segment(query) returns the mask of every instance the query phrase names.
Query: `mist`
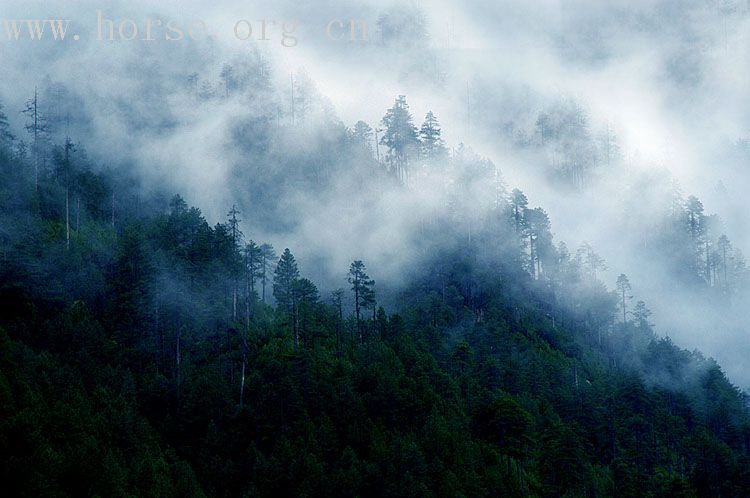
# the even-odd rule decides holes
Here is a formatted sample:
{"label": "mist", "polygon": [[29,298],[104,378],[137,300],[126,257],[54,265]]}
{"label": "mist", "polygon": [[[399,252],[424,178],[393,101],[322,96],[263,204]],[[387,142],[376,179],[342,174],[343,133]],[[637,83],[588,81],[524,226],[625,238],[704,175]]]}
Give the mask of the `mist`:
{"label": "mist", "polygon": [[[319,147],[338,142],[359,119],[376,128],[397,95],[405,95],[417,126],[429,110],[437,115],[450,150],[462,144],[493,163],[509,188],[522,188],[532,205],[548,211],[556,240],[574,248],[586,240],[608,262],[601,279],[611,288],[620,272],[629,275],[635,296],[651,306],[657,333],[716,358],[734,382],[750,385],[750,372],[742,361],[750,352],[746,334],[748,294],[738,291],[727,305],[685,286],[651,250],[651,232],[660,226],[664,203],[678,187],[683,196],[697,195],[708,213],[717,214],[735,248],[747,253],[750,231],[746,216],[748,113],[748,6],[745,2],[713,1],[609,1],[473,2],[459,7],[449,2],[318,2],[310,4],[217,1],[208,8],[197,2],[81,2],[74,7],[64,2],[2,3],[3,18],[70,18],[80,41],[0,41],[3,81],[0,98],[9,114],[21,109],[35,89],[57,84],[68,94],[64,132],[83,142],[95,162],[133,169],[145,191],[177,192],[202,210],[211,223],[223,222],[233,203],[243,212],[242,231],[249,237],[294,249],[304,269],[326,289],[344,285],[347,265],[353,258],[366,260],[376,281],[395,288],[414,257],[415,240],[424,219],[445,214],[445,186],[456,179],[448,173],[416,172],[406,188],[386,189],[387,181],[362,179],[352,157],[327,157]],[[606,163],[600,156],[585,183],[570,188],[549,174],[559,152],[554,145],[527,146],[522,137],[533,137],[540,114],[572,102],[586,115],[593,142],[606,130],[617,138],[618,154]],[[96,41],[97,10],[114,21],[129,17],[142,27],[146,19],[172,19],[183,28],[200,19],[211,35],[181,42]],[[260,179],[286,157],[334,168],[335,173],[314,189]],[[365,20],[369,40],[330,40],[324,29],[331,20]],[[488,177],[476,177],[468,188],[477,220],[492,206]],[[257,33],[262,19],[275,21],[267,40],[238,40],[233,28],[239,19],[248,19]],[[230,64],[245,86],[228,91],[220,85],[223,64]],[[284,47],[284,23],[294,27],[295,47]],[[276,129],[267,151],[259,122]],[[291,107],[293,99],[306,99],[305,117]],[[265,75],[241,73],[260,64],[268,68]],[[13,119],[15,135],[25,136],[21,121]],[[130,157],[128,164],[111,164],[115,157]],[[193,73],[198,76],[193,90],[187,82]]]}

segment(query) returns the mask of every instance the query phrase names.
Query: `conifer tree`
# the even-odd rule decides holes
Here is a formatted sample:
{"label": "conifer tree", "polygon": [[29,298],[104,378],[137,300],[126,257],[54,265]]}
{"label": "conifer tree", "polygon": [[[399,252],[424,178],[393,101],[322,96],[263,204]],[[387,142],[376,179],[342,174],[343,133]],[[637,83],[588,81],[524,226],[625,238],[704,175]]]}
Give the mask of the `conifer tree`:
{"label": "conifer tree", "polygon": [[39,179],[39,171],[41,167],[41,160],[43,145],[48,130],[46,117],[41,112],[37,88],[35,86],[34,97],[26,102],[24,110],[22,112],[29,120],[25,126],[26,131],[32,135],[32,151],[34,166],[34,184],[36,189],[38,189]]}
{"label": "conifer tree", "polygon": [[511,214],[515,231],[520,236],[525,228],[524,221],[524,215],[526,212],[528,204],[528,200],[522,191],[517,188],[514,188],[511,193],[510,201],[511,207]]}
{"label": "conifer tree", "polygon": [[14,135],[10,132],[10,127],[7,116],[4,112],[2,103],[0,103],[0,146],[9,148],[15,139]]}
{"label": "conifer tree", "polygon": [[648,320],[652,313],[646,306],[645,301],[639,300],[635,305],[632,313],[635,324],[643,331],[651,330],[651,325]]}
{"label": "conifer tree", "polygon": [[356,260],[351,263],[349,271],[348,282],[352,285],[351,289],[354,293],[355,303],[355,314],[360,343],[363,339],[361,320],[361,313],[362,309],[367,309],[375,303],[373,286],[375,282],[369,278],[366,272],[366,268],[364,264],[361,260]]}
{"label": "conifer tree", "polygon": [[63,177],[65,184],[65,195],[66,231],[66,249],[70,249],[70,196],[71,166],[71,161],[70,154],[74,149],[74,145],[68,136],[66,137],[64,145],[64,155],[62,160],[63,172]]}
{"label": "conifer tree", "polygon": [[423,157],[428,160],[433,160],[442,156],[446,151],[444,142],[441,136],[441,129],[437,119],[431,110],[426,115],[419,134],[421,141],[421,148]]}
{"label": "conifer tree", "polygon": [[686,210],[688,230],[692,240],[697,244],[699,238],[703,232],[703,228],[704,208],[701,202],[694,196],[689,196],[686,203]]}
{"label": "conifer tree", "polygon": [[272,245],[265,243],[260,245],[260,251],[261,263],[260,267],[262,291],[261,299],[264,304],[266,301],[266,284],[270,273],[273,266],[276,255],[275,251]]}
{"label": "conifer tree", "polygon": [[623,324],[627,323],[627,302],[634,296],[628,295],[632,289],[628,277],[624,274],[620,274],[617,279],[616,284],[616,289],[618,294],[619,304],[621,308],[623,315]]}
{"label": "conifer tree", "polygon": [[538,207],[533,209],[527,209],[524,214],[524,219],[526,227],[526,232],[529,242],[529,248],[530,266],[532,278],[537,278],[541,273],[541,265],[540,248],[542,244],[551,241],[550,228],[550,223],[547,213],[541,208]]}
{"label": "conifer tree", "polygon": [[228,219],[227,225],[232,245],[230,267],[231,277],[233,282],[232,301],[232,317],[233,321],[237,321],[238,287],[238,273],[237,264],[239,245],[243,235],[239,227],[241,221],[238,217],[240,212],[234,204],[227,215]]}
{"label": "conifer tree", "polygon": [[372,146],[373,130],[366,122],[360,120],[355,125],[351,133],[351,140],[355,143],[371,156],[373,152]]}
{"label": "conifer tree", "polygon": [[299,348],[298,314],[296,291],[299,278],[299,271],[294,257],[287,247],[282,254],[278,262],[274,273],[273,290],[273,294],[279,308],[283,310],[291,320],[295,351]]}
{"label": "conifer tree", "polygon": [[409,176],[409,163],[418,146],[418,135],[417,130],[413,122],[405,96],[401,95],[396,98],[393,107],[388,110],[382,120],[384,131],[379,143],[388,147],[387,160],[391,169],[402,183],[408,184]]}
{"label": "conifer tree", "polygon": [[305,346],[308,348],[312,338],[308,327],[308,316],[312,313],[312,309],[319,299],[319,293],[317,287],[308,278],[300,278],[295,282],[294,291],[294,296],[298,310],[299,322],[298,329],[298,333]]}
{"label": "conifer tree", "polygon": [[331,292],[331,297],[334,308],[337,313],[336,330],[336,349],[337,353],[341,353],[341,329],[343,322],[343,301],[344,289],[339,288]]}
{"label": "conifer tree", "polygon": [[261,248],[251,239],[245,247],[243,257],[243,263],[245,275],[245,315],[246,327],[249,328],[252,304],[255,300],[257,295],[255,287],[256,280],[262,277],[262,257]]}
{"label": "conifer tree", "polygon": [[731,244],[727,236],[723,234],[719,238],[717,243],[719,252],[721,259],[722,274],[723,284],[726,289],[728,283],[727,274],[727,256],[731,251]]}
{"label": "conifer tree", "polygon": [[592,280],[596,280],[598,271],[603,271],[607,269],[605,261],[593,248],[589,243],[583,242],[576,252],[576,256],[575,260],[578,265]]}

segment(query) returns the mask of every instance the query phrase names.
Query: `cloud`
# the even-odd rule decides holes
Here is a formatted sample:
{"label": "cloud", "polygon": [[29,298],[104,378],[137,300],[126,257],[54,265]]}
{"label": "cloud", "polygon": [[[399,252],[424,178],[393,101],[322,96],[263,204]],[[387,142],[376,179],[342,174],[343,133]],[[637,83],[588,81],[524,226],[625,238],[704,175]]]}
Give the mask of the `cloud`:
{"label": "cloud", "polygon": [[[314,84],[319,102],[329,102],[335,117],[321,115],[305,125],[312,129],[339,121],[350,127],[360,118],[375,127],[397,94],[405,94],[418,123],[429,109],[436,113],[451,147],[464,142],[496,163],[512,186],[522,187],[533,204],[548,209],[556,236],[573,246],[586,239],[609,261],[608,280],[623,272],[631,276],[635,292],[654,308],[658,331],[668,332],[678,343],[716,357],[738,382],[750,383],[750,372],[736,360],[748,348],[743,325],[748,317],[739,302],[726,314],[709,305],[687,309],[695,295],[681,291],[659,264],[650,264],[629,242],[641,234],[623,233],[624,221],[637,213],[644,226],[653,226],[674,177],[686,192],[703,198],[708,211],[720,214],[735,245],[746,251],[750,246],[746,198],[750,182],[747,158],[734,144],[750,134],[747,59],[750,47],[750,19],[745,2],[689,0],[633,1],[556,0],[488,2],[389,2],[328,0],[309,3],[216,0],[209,5],[196,1],[138,2],[35,2],[2,6],[6,18],[63,17],[71,19],[82,40],[62,43],[0,41],[3,74],[0,95],[7,108],[18,109],[47,75],[81,98],[80,114],[90,121],[84,139],[93,156],[106,163],[117,157],[131,159],[149,184],[167,185],[201,207],[212,222],[222,221],[229,206],[246,192],[256,192],[246,203],[265,202],[251,186],[232,184],[238,166],[262,175],[279,165],[256,164],[264,154],[237,146],[237,127],[251,133],[259,116],[272,116],[265,125],[273,129],[290,120],[291,80],[303,70]],[[283,245],[296,245],[304,261],[327,260],[327,268],[344,267],[354,257],[370,258],[388,279],[398,274],[420,215],[441,204],[440,189],[430,186],[364,199],[362,204],[347,201],[353,179],[345,175],[330,184],[330,191],[302,193],[289,187],[281,203],[303,218],[286,233],[248,224],[244,229]],[[519,150],[507,130],[532,132],[538,113],[569,97],[583,105],[595,133],[610,125],[618,137],[623,159],[583,192],[561,193],[544,172],[551,158],[543,153]],[[171,20],[183,27],[201,19],[215,38],[180,42],[96,42],[97,9],[116,21],[130,16],[142,30],[147,19]],[[200,75],[195,87],[219,88],[223,63],[261,57],[268,63],[271,86],[208,101],[197,101],[187,82],[192,73]],[[367,43],[330,40],[324,31],[330,20],[365,20],[372,38]],[[255,40],[237,41],[232,29],[241,18],[250,22]],[[378,19],[402,19],[401,31],[383,38]],[[293,26],[296,47],[282,47],[283,24]],[[321,137],[309,134],[289,149],[303,150]],[[269,40],[257,40],[266,19]],[[319,278],[336,281],[327,269]],[[657,187],[645,188],[654,177]]]}

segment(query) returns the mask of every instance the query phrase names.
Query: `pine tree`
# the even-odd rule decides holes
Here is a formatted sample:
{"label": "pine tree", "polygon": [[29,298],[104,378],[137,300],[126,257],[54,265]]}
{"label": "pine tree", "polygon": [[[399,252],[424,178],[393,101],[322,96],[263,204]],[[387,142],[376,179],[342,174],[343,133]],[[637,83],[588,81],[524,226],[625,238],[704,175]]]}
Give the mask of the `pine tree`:
{"label": "pine tree", "polygon": [[319,301],[319,293],[317,288],[308,278],[300,278],[295,283],[294,293],[297,303],[299,319],[299,335],[306,347],[308,347],[312,339],[308,329],[307,319],[311,312],[311,308]]}
{"label": "pine tree", "polygon": [[366,122],[358,120],[350,134],[352,141],[371,156],[373,152],[372,146],[373,130]]}
{"label": "pine tree", "polygon": [[149,316],[150,309],[149,304],[152,293],[154,268],[147,250],[141,227],[134,225],[128,225],[125,230],[119,242],[119,247],[110,278],[110,285],[112,290],[110,315],[116,326],[117,332],[128,347],[133,347],[143,338],[132,335],[146,328],[144,324]]}
{"label": "pine tree", "polygon": [[423,123],[420,129],[421,149],[423,157],[430,161],[443,156],[446,151],[444,142],[441,136],[441,129],[437,120],[432,111],[429,111],[426,115]]}
{"label": "pine tree", "polygon": [[63,170],[62,173],[65,184],[65,196],[66,230],[66,249],[70,249],[70,181],[72,175],[71,168],[71,161],[70,154],[74,149],[74,145],[68,136],[66,137],[64,145],[64,153],[61,166]]}
{"label": "pine tree", "polygon": [[723,285],[726,290],[728,284],[727,261],[727,256],[731,251],[731,243],[726,235],[722,234],[719,238],[717,243],[720,256],[721,256],[721,261]]}
{"label": "pine tree", "polygon": [[623,324],[627,323],[627,302],[634,296],[628,295],[632,289],[629,280],[625,274],[620,274],[617,279],[616,283],[616,287],[619,298],[619,303],[622,310],[623,316]]}
{"label": "pine tree", "polygon": [[32,151],[34,163],[34,180],[35,188],[38,189],[39,178],[39,174],[43,145],[48,129],[46,117],[41,114],[37,88],[35,86],[34,97],[26,102],[24,110],[22,112],[29,120],[25,128],[32,136]]}
{"label": "pine tree", "polygon": [[232,66],[228,64],[224,64],[220,73],[220,77],[222,81],[225,91],[225,97],[228,98],[230,94],[230,90],[234,88],[235,83],[234,81],[233,70]]}
{"label": "pine tree", "polygon": [[12,144],[15,139],[14,135],[10,132],[10,127],[7,116],[3,111],[3,106],[0,102],[0,147],[6,147],[9,152]]}
{"label": "pine tree", "polygon": [[299,273],[295,259],[290,251],[287,247],[278,261],[274,274],[273,289],[273,294],[279,308],[283,310],[291,319],[295,351],[299,348],[298,313],[296,292],[299,278]]}
{"label": "pine tree", "polygon": [[384,133],[380,140],[380,144],[388,147],[387,160],[391,169],[402,183],[408,184],[409,178],[409,165],[411,157],[417,149],[418,141],[417,130],[413,122],[405,96],[401,95],[396,98],[393,108],[389,108],[382,120],[382,124],[384,128]]}
{"label": "pine tree", "polygon": [[268,276],[272,269],[276,255],[275,251],[272,245],[265,243],[260,246],[261,266],[260,270],[261,274],[262,295],[261,298],[264,304],[266,301],[266,287]]}
{"label": "pine tree", "polygon": [[598,144],[600,150],[600,154],[604,163],[608,168],[616,161],[620,158],[620,148],[618,143],[617,136],[612,129],[610,123],[607,122],[604,129],[599,136]]}
{"label": "pine tree", "polygon": [[526,212],[528,204],[528,200],[522,191],[517,188],[514,188],[511,193],[510,201],[511,205],[511,214],[515,231],[520,237],[525,227],[524,215]]}
{"label": "pine tree", "polygon": [[652,326],[648,321],[652,313],[646,306],[645,301],[639,300],[635,305],[632,313],[635,324],[643,331],[650,331]]}
{"label": "pine tree", "polygon": [[533,209],[526,209],[524,216],[526,231],[529,242],[529,249],[531,276],[534,278],[539,278],[542,269],[541,265],[540,248],[542,244],[551,241],[550,228],[550,223],[547,213],[541,208],[538,207]]}
{"label": "pine tree", "polygon": [[704,260],[702,266],[703,270],[702,273],[708,285],[712,286],[716,284],[716,280],[713,270],[712,272],[714,266],[711,257],[713,245],[713,240],[714,234],[720,230],[721,222],[717,215],[715,215],[703,216],[703,226],[701,231],[703,252],[702,259]]}
{"label": "pine tree", "polygon": [[364,264],[361,260],[356,260],[351,263],[349,271],[348,282],[352,285],[351,289],[354,293],[355,301],[355,313],[358,333],[360,342],[363,342],[363,337],[361,323],[361,311],[368,308],[374,304],[374,292],[373,287],[375,282],[369,278],[366,272],[366,268]]}
{"label": "pine tree", "polygon": [[257,295],[255,287],[256,280],[262,277],[262,255],[261,248],[251,239],[245,247],[243,257],[243,264],[245,275],[245,314],[246,328],[249,328],[251,311],[253,302],[257,299]]}
{"label": "pine tree", "polygon": [[243,235],[239,227],[241,221],[238,217],[240,212],[234,204],[227,215],[228,219],[227,225],[232,244],[230,270],[233,282],[232,301],[232,317],[233,321],[237,321],[238,285],[238,276],[239,272],[237,266],[237,257],[240,243]]}
{"label": "pine tree", "polygon": [[703,234],[704,218],[704,208],[701,202],[694,196],[689,196],[686,203],[686,210],[688,230],[692,240],[697,244],[699,237]]}
{"label": "pine tree", "polygon": [[331,297],[334,308],[337,312],[336,329],[336,349],[337,353],[341,353],[341,330],[343,322],[343,301],[344,289],[339,288],[331,292]]}
{"label": "pine tree", "polygon": [[607,269],[605,261],[598,253],[596,253],[592,246],[586,242],[583,242],[576,252],[576,262],[592,280],[596,280],[598,271],[603,271]]}
{"label": "pine tree", "polygon": [[504,214],[504,212],[508,205],[507,198],[507,186],[504,180],[503,175],[499,167],[493,165],[494,169],[493,181],[494,193],[493,208]]}

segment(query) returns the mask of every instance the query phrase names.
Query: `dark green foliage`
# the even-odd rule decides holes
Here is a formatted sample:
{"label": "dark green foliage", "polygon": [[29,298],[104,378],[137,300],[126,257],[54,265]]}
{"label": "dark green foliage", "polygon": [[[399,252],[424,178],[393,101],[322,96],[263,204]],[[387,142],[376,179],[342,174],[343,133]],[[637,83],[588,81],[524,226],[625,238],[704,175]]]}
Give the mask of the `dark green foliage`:
{"label": "dark green foliage", "polygon": [[[79,155],[69,164],[81,202],[81,226],[73,229],[69,248],[60,210],[65,194],[55,177],[43,175],[36,190],[28,161],[0,146],[0,299],[0,480],[7,496],[340,496],[733,497],[750,495],[750,422],[746,395],[730,384],[716,363],[654,336],[645,302],[628,305],[629,282],[614,296],[596,277],[605,262],[586,244],[572,257],[564,245],[553,245],[546,212],[528,208],[524,193],[515,190],[468,239],[462,228],[443,221],[424,228],[421,251],[388,313],[388,295],[374,300],[373,285],[361,260],[353,262],[349,275],[356,307],[373,311],[349,318],[349,293],[334,290],[332,306],[311,280],[303,277],[291,251],[285,248],[274,271],[275,308],[263,302],[263,289],[275,256],[270,246],[250,241],[243,247],[235,213],[228,224],[209,225],[199,210],[178,197],[140,202],[129,179],[93,173]],[[246,302],[245,320],[236,320],[238,285]],[[113,227],[109,202],[113,191],[121,199]],[[728,239],[717,246],[730,252]]]}
{"label": "dark green foliage", "polygon": [[289,313],[292,313],[296,299],[296,290],[299,277],[299,273],[295,259],[287,247],[283,253],[276,267],[274,275],[274,296],[279,307],[285,310]]}

